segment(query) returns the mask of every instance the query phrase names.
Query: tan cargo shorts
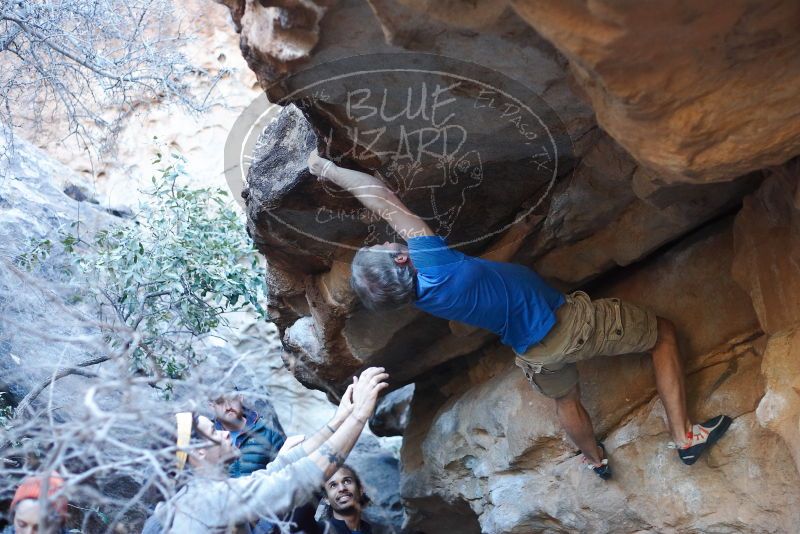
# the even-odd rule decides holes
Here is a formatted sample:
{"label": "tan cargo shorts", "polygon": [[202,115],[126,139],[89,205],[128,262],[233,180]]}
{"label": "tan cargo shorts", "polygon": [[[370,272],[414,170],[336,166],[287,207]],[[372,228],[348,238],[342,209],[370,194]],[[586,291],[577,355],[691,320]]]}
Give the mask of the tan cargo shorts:
{"label": "tan cargo shorts", "polygon": [[557,323],[540,342],[533,345],[523,354],[517,354],[516,363],[522,368],[530,382],[547,397],[558,398],[569,392],[578,382],[577,362],[600,356],[647,352],[655,346],[657,339],[657,320],[653,311],[615,298],[600,299],[592,301],[586,293],[578,291],[566,296],[566,302],[556,310]]}

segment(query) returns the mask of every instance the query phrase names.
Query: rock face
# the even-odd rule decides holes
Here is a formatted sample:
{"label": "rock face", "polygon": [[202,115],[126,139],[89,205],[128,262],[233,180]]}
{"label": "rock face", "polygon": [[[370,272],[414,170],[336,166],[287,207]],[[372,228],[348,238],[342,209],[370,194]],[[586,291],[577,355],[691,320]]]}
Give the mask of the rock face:
{"label": "rock face", "polygon": [[[798,518],[782,507],[796,497],[798,473],[779,464],[792,457],[782,442],[758,424],[754,412],[766,387],[759,373],[763,340],[749,298],[719,266],[729,265],[734,252],[730,218],[708,228],[617,281],[592,288],[594,296],[611,294],[646,305],[677,324],[688,377],[687,384],[690,416],[700,421],[724,410],[737,420],[716,451],[689,470],[666,445],[670,440],[662,407],[655,394],[650,358],[646,355],[599,358],[580,365],[582,397],[614,464],[615,477],[606,489],[595,476],[580,469],[580,460],[555,419],[554,404],[534,391],[514,364],[511,351],[498,345],[470,356],[466,366],[451,366],[418,384],[403,447],[403,494],[411,511],[408,524],[426,532],[438,532],[441,506],[460,509],[464,532],[512,532],[551,531],[612,532],[659,531],[690,526],[702,531],[738,531],[770,516],[769,527],[762,531],[782,532]],[[714,501],[715,513],[705,518],[701,504]],[[741,498],[755,491],[761,497],[743,504]],[[770,452],[741,453],[766,446]],[[770,472],[769,481],[756,474]]]}
{"label": "rock face", "polygon": [[[794,95],[800,83],[800,60],[794,52],[800,38],[797,28],[800,7],[790,0],[738,0],[721,7],[714,3],[689,8],[675,1],[633,7],[612,2],[505,0],[432,2],[412,0],[370,0],[387,42],[401,48],[438,52],[500,67],[518,65],[515,74],[525,81],[530,77],[545,81],[551,76],[519,56],[519,48],[530,53],[545,38],[569,60],[569,69],[597,115],[598,123],[643,165],[667,177],[668,181],[700,182],[730,179],[754,170],[784,162],[798,152],[800,105]],[[378,25],[352,2],[287,2],[278,7],[263,8],[256,2],[227,0],[239,27],[243,52],[265,88],[271,86],[280,76],[312,61],[341,57],[346,51],[372,52],[386,45],[369,30]],[[363,20],[365,24],[347,25],[347,39],[335,39],[343,21]],[[500,57],[494,52],[514,42],[529,46],[514,46]],[[528,32],[512,11],[542,35]],[[472,42],[468,47],[460,46],[468,35]],[[549,87],[552,97],[560,90]],[[760,121],[749,120],[758,114]]]}
{"label": "rock face", "polygon": [[402,436],[408,423],[410,415],[410,406],[413,399],[415,388],[414,384],[410,384],[397,390],[391,392],[386,395],[380,400],[373,417],[370,421],[370,428],[376,435],[383,436]]}
{"label": "rock face", "polygon": [[[798,219],[800,195],[796,162],[788,161],[800,153],[798,26],[800,7],[787,0],[690,6],[671,1],[633,6],[610,1],[507,1],[344,0],[324,6],[322,19],[310,19],[317,45],[302,55],[302,73],[295,59],[250,63],[270,100],[285,106],[262,139],[249,178],[247,205],[251,234],[269,262],[270,306],[287,352],[285,359],[301,382],[335,395],[359,367],[385,365],[396,387],[416,383],[409,421],[403,431],[402,490],[410,532],[789,532],[797,522],[800,399],[796,380],[800,315]],[[404,137],[387,127],[381,138],[363,137],[365,124],[372,130],[391,123],[366,95],[386,94],[388,109],[402,109],[404,91],[418,82],[406,61],[429,67],[430,53],[493,68],[492,83],[531,91],[558,120],[553,130],[561,134],[549,160],[555,170],[552,181],[521,167],[513,130],[480,114],[472,85],[446,92],[480,159],[467,157],[460,185],[493,180],[487,189],[469,188],[449,218],[433,217],[437,231],[461,250],[529,265],[562,291],[583,288],[596,297],[617,296],[648,306],[677,325],[686,366],[690,414],[696,421],[724,411],[736,419],[727,437],[702,461],[688,469],[668,450],[664,411],[655,393],[649,355],[631,355],[588,362],[580,366],[584,400],[615,466],[615,480],[606,485],[578,468],[580,462],[556,421],[553,404],[533,391],[495,336],[424,315],[413,308],[379,314],[364,311],[348,289],[349,259],[358,246],[392,237],[347,195],[314,180],[304,168],[305,153],[315,146],[346,167],[377,173],[414,210],[428,217],[431,201],[388,170],[401,158],[390,148]],[[382,54],[379,67],[404,69],[365,80],[352,78],[352,55]],[[434,190],[441,162],[417,158],[415,185]],[[243,0],[227,2],[241,22],[242,42],[259,12]],[[349,80],[320,89],[318,83],[338,77]],[[353,93],[365,97],[354,105],[366,115],[353,114]],[[487,82],[472,68],[470,81]]]}
{"label": "rock face", "polygon": [[314,1],[296,1],[280,2],[265,6],[260,2],[232,0],[216,0],[231,9],[232,20],[241,36],[241,50],[249,66],[262,78],[273,78],[285,73],[307,58],[318,41],[319,35],[319,22],[331,0]]}
{"label": "rock face", "polygon": [[[52,373],[60,358],[62,366],[74,364],[85,358],[81,351],[56,342],[47,343],[36,336],[36,332],[49,331],[55,337],[74,335],[81,329],[74,317],[53,317],[51,306],[41,295],[58,288],[58,275],[54,272],[52,280],[32,280],[24,270],[14,271],[14,260],[32,248],[33,244],[48,239],[54,242],[59,240],[58,229],[68,229],[75,221],[81,221],[83,231],[93,233],[116,219],[92,203],[75,201],[57,187],[52,177],[66,181],[73,175],[67,168],[51,159],[30,144],[20,139],[11,158],[0,166],[0,256],[3,262],[0,274],[0,308],[4,320],[0,326],[0,372],[7,400],[16,405],[28,391]],[[68,403],[80,403],[85,378],[76,376],[64,378],[63,400]],[[37,324],[35,331],[25,329],[30,324]]]}
{"label": "rock face", "polygon": [[800,102],[793,95],[800,86],[800,58],[793,52],[800,41],[800,5],[790,0],[739,0],[721,5],[712,3],[688,7],[676,0],[651,4],[624,5],[611,0],[601,2],[516,0],[511,2],[516,12],[569,59],[571,71],[591,102],[600,126],[626,148],[641,164],[662,173],[670,181],[704,182],[729,179],[766,166],[783,163],[799,152]]}
{"label": "rock face", "polygon": [[[316,146],[317,137],[302,111],[293,105],[287,105],[261,135],[249,172],[246,196],[249,233],[268,260],[270,287],[270,311],[283,336],[288,365],[304,384],[324,390],[330,385],[341,388],[357,370],[367,365],[384,365],[401,384],[443,362],[476,349],[488,340],[486,333],[476,332],[465,339],[453,336],[447,323],[410,309],[380,314],[381,320],[359,308],[348,283],[350,274],[348,262],[357,246],[375,239],[364,224],[365,212],[353,198],[333,190],[310,175],[305,165],[306,155]],[[463,202],[449,242],[466,243],[476,240],[485,244],[482,253],[503,253],[503,238],[492,238],[493,229],[537,201],[542,214],[530,213],[528,223],[512,224],[506,235],[514,235],[515,260],[533,266],[555,286],[566,289],[575,287],[616,266],[626,266],[730,207],[756,184],[756,177],[745,177],[727,184],[697,186],[677,199],[662,200],[664,208],[636,197],[632,183],[638,167],[609,137],[599,133],[574,171],[552,182],[547,195],[542,197],[542,188],[516,188],[511,175],[502,175],[482,187],[487,191]],[[431,200],[406,189],[404,197],[412,208],[424,211]],[[409,362],[405,352],[411,347],[424,350],[424,356]],[[461,248],[480,253],[474,242]],[[435,186],[434,175],[421,183]],[[413,342],[398,342],[404,336],[413,336]],[[493,163],[484,157],[483,168]]]}
{"label": "rock face", "polygon": [[758,406],[756,413],[759,423],[780,435],[789,449],[800,471],[800,450],[798,446],[800,435],[800,377],[800,357],[798,357],[798,348],[800,344],[798,337],[798,329],[794,328],[771,337],[767,345],[762,364],[762,371],[766,380],[767,391]]}
{"label": "rock face", "polygon": [[765,332],[776,333],[800,322],[800,243],[800,186],[796,164],[781,170],[767,179],[757,193],[747,197],[736,221],[736,255],[733,265],[734,275],[741,286],[749,292]]}
{"label": "rock face", "polygon": [[760,423],[779,434],[784,440],[800,470],[800,452],[798,439],[800,432],[800,367],[798,331],[800,327],[800,301],[796,292],[800,279],[800,263],[797,258],[800,253],[800,204],[798,194],[800,182],[795,164],[768,177],[760,189],[746,199],[743,208],[737,216],[735,228],[736,254],[733,265],[733,272],[737,280],[750,294],[761,326],[770,336],[766,345],[762,366],[762,372],[766,382],[766,392],[759,405],[756,413]]}

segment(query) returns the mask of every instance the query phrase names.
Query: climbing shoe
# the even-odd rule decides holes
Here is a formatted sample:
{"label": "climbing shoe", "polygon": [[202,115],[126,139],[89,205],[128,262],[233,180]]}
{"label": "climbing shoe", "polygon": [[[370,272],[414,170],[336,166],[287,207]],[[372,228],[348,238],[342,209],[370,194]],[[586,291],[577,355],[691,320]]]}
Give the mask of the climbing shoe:
{"label": "climbing shoe", "polygon": [[671,448],[677,449],[679,456],[684,463],[688,465],[694,464],[704,451],[721,438],[725,433],[733,420],[729,417],[724,415],[720,415],[700,424],[696,424],[692,426],[692,430],[686,434],[690,442],[681,448],[671,443]]}
{"label": "climbing shoe", "polygon": [[598,441],[597,444],[603,452],[603,458],[602,462],[600,466],[596,466],[589,462],[588,461],[584,464],[586,468],[590,469],[596,473],[601,479],[606,480],[610,479],[612,474],[611,471],[605,448],[603,443]]}

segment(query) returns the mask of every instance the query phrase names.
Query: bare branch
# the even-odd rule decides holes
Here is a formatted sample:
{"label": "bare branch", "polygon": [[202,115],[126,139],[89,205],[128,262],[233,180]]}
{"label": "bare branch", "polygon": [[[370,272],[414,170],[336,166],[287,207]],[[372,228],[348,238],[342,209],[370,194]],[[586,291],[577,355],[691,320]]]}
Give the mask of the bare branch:
{"label": "bare branch", "polygon": [[41,393],[46,388],[53,385],[56,381],[67,376],[76,375],[82,376],[88,378],[96,378],[98,374],[85,371],[84,368],[100,364],[110,359],[110,356],[99,356],[79,363],[74,366],[64,367],[59,369],[49,378],[30,390],[18,405],[15,411],[15,417],[18,418],[27,411],[31,404]]}
{"label": "bare branch", "polygon": [[228,68],[212,73],[191,64],[180,51],[189,40],[182,32],[178,12],[170,0],[133,0],[121,3],[110,0],[66,0],[55,5],[43,2],[0,2],[0,100],[5,104],[0,110],[0,122],[8,127],[7,135],[12,135],[17,127],[36,131],[46,122],[50,131],[62,124],[68,137],[73,135],[88,152],[93,163],[99,154],[113,147],[123,119],[143,103],[175,101],[192,111],[201,112],[216,104],[211,95],[220,79],[228,74]]}

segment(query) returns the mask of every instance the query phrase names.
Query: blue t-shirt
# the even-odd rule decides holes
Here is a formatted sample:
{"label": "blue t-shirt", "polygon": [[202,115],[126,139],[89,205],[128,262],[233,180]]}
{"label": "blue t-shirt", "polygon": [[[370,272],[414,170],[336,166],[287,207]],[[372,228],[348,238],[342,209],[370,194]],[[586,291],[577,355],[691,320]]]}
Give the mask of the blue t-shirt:
{"label": "blue t-shirt", "polygon": [[440,236],[423,236],[408,239],[409,255],[417,272],[417,307],[436,316],[487,329],[499,335],[503,343],[510,346],[518,353],[524,353],[530,346],[544,338],[557,321],[554,312],[565,300],[563,294],[546,284],[540,276],[527,267],[512,263],[496,262],[466,255],[449,248]]}

